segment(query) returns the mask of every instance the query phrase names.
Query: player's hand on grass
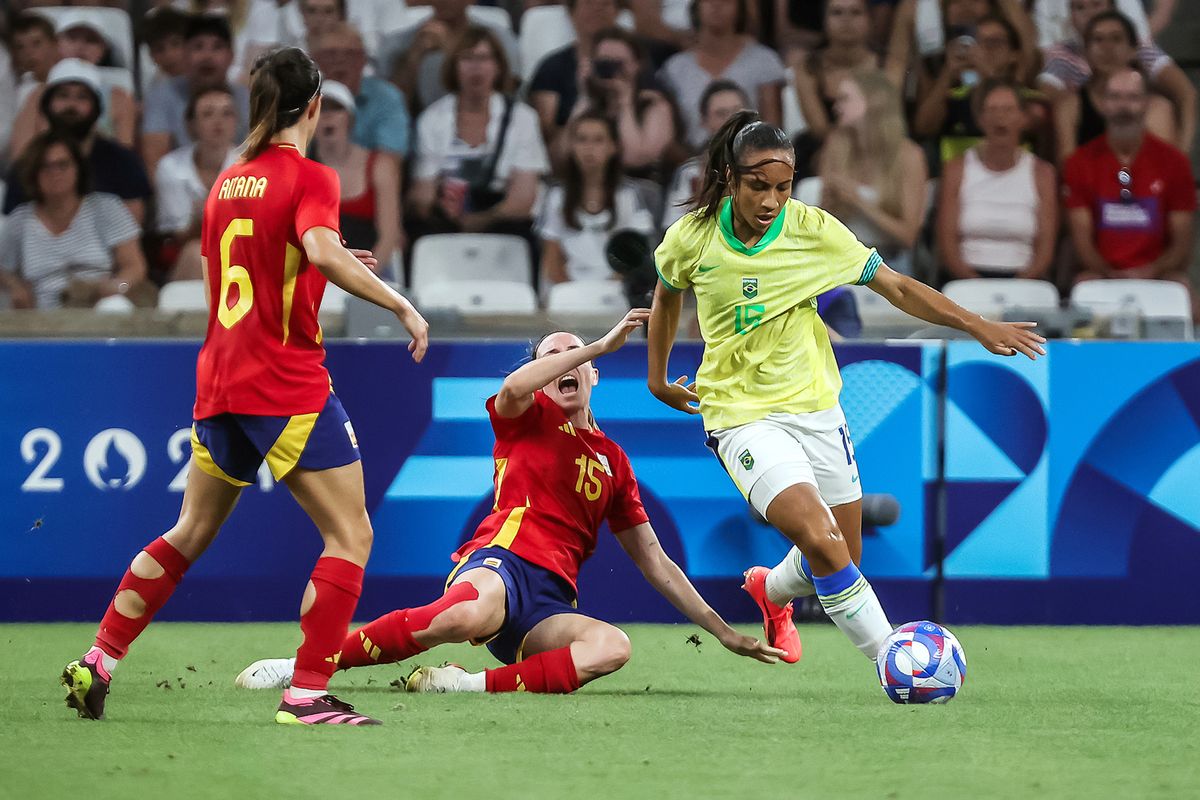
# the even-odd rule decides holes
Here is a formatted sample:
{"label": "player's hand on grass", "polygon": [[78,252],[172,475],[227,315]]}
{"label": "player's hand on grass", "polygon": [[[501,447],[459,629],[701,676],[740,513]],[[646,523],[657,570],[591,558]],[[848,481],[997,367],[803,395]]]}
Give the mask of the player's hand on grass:
{"label": "player's hand on grass", "polygon": [[360,249],[348,248],[349,252],[371,271],[377,273],[379,265],[377,259],[370,250],[364,250]]}
{"label": "player's hand on grass", "polygon": [[599,342],[603,354],[613,353],[625,344],[629,335],[635,330],[644,326],[650,315],[650,310],[645,308],[634,308],[629,311],[622,320],[607,333]]}
{"label": "player's hand on grass", "polygon": [[699,398],[695,391],[695,381],[689,383],[686,374],[673,382],[658,386],[650,385],[650,391],[658,400],[675,409],[690,414],[699,414]]}
{"label": "player's hand on grass", "polygon": [[784,651],[770,646],[752,637],[740,634],[731,630],[730,634],[721,640],[721,644],[727,649],[739,655],[752,658],[767,664],[775,664],[780,657],[785,655]]}
{"label": "player's hand on grass", "polygon": [[1033,331],[1038,323],[1032,322],[997,322],[982,320],[972,334],[986,349],[995,354],[1006,356],[1014,356],[1020,353],[1035,361],[1037,356],[1046,354],[1044,346],[1046,339]]}
{"label": "player's hand on grass", "polygon": [[415,362],[420,363],[428,347],[428,323],[410,302],[404,300],[403,307],[396,315],[412,338],[407,348]]}

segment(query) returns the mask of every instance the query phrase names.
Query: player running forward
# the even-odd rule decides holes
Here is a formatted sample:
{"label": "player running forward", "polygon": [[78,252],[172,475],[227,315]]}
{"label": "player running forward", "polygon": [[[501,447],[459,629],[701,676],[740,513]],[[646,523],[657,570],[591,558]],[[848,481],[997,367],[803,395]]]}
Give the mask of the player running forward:
{"label": "player running forward", "polygon": [[[733,652],[772,664],[781,653],[733,630],[702,599],[681,569],[664,553],[643,508],[634,474],[624,451],[598,429],[590,409],[590,395],[599,378],[593,359],[619,349],[648,316],[648,309],[634,309],[602,339],[586,345],[570,332],[550,333],[534,346],[531,360],[509,375],[487,406],[495,436],[495,505],[473,536],[453,557],[457,562],[443,595],[430,605],[394,611],[349,634],[342,648],[339,669],[402,661],[443,643],[482,642],[506,666],[472,674],[457,666],[417,667],[406,680],[408,691],[566,693],[622,667],[630,656],[630,642],[620,628],[576,612],[576,579],[581,565],[594,551],[600,524],[605,521],[648,581],[678,609]],[[270,659],[254,663],[238,676],[237,684],[250,688],[285,686],[292,669],[291,659]]]}
{"label": "player running forward", "polygon": [[[649,323],[648,388],[661,402],[687,413],[702,415],[710,446],[749,503],[796,546],[773,570],[755,566],[745,573],[745,587],[762,609],[768,642],[786,651],[785,662],[801,658],[800,640],[791,618],[791,599],[815,593],[829,616],[863,654],[873,659],[891,627],[874,591],[856,566],[861,556],[861,487],[850,436],[838,398],[842,384],[827,331],[817,314],[817,296],[846,283],[867,285],[898,308],[920,319],[969,332],[994,354],[1038,356],[1045,340],[1028,329],[1035,323],[997,323],[967,312],[933,289],[890,269],[829,213],[790,199],[795,157],[788,136],[746,110],[731,117],[715,135],[708,150],[703,184],[691,203],[693,210],[670,227],[654,256],[660,277]],[[667,369],[685,289],[694,290],[705,351],[695,383],[669,382]]]}
{"label": "player running forward", "polygon": [[297,652],[294,686],[284,694],[275,721],[287,723],[378,724],[327,693],[326,687],[358,599],[372,540],[358,447],[349,420],[331,388],[317,315],[327,278],[351,293],[394,312],[414,339],[408,348],[418,362],[427,348],[427,324],[406,299],[385,284],[357,256],[343,247],[339,231],[339,185],[335,172],[304,157],[321,111],[320,75],[313,61],[301,49],[285,48],[261,56],[253,67],[251,93],[251,129],[242,159],[219,176],[205,204],[201,242],[210,310],[206,338],[198,359],[191,460],[179,520],[134,558],[100,624],[93,648],[62,671],[68,704],[83,718],[100,719],[114,669],[193,563],[207,548],[264,459],[316,525],[325,545],[300,604],[303,640]]}

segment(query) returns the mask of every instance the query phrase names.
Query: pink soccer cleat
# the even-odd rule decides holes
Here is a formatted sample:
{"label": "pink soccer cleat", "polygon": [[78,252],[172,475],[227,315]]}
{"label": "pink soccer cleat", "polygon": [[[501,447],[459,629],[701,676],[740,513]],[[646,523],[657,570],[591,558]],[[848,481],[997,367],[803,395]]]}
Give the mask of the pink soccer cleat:
{"label": "pink soccer cleat", "polygon": [[305,699],[293,697],[290,691],[285,691],[274,720],[279,724],[312,725],[322,724],[359,726],[364,725],[381,725],[380,721],[354,712],[353,706],[327,694],[317,698]]}
{"label": "pink soccer cleat", "polygon": [[745,571],[742,588],[753,598],[763,614],[763,622],[767,643],[786,652],[780,659],[787,663],[795,663],[800,660],[802,653],[801,640],[792,618],[793,606],[791,602],[782,607],[777,605],[768,599],[765,584],[769,569],[761,566],[755,566]]}

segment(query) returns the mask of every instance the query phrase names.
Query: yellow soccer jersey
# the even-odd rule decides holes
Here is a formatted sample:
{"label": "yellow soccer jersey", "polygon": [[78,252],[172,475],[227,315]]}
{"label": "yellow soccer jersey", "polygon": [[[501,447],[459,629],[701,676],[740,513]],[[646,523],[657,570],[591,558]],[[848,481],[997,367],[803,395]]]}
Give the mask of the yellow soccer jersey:
{"label": "yellow soccer jersey", "polygon": [[816,312],[818,295],[842,285],[869,283],[882,261],[876,252],[860,243],[846,227],[826,211],[791,199],[756,246],[748,247],[734,236],[730,200],[726,197],[716,219],[704,220],[689,212],[669,228],[654,255],[659,276],[667,288],[680,292],[691,286],[696,295],[701,332],[706,345],[696,382],[705,429],[712,430],[735,426],[761,419],[773,412],[804,413],[828,409],[836,403],[842,384],[826,328]]}

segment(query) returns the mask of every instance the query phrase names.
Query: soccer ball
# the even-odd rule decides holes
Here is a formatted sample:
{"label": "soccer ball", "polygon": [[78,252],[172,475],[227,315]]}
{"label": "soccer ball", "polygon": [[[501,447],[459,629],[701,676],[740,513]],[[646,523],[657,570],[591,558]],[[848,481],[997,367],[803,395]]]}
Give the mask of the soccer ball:
{"label": "soccer ball", "polygon": [[965,654],[960,643],[948,629],[927,620],[909,623],[896,628],[880,647],[876,660],[878,674],[883,691],[897,704],[945,703],[956,696],[965,680],[967,668]]}

